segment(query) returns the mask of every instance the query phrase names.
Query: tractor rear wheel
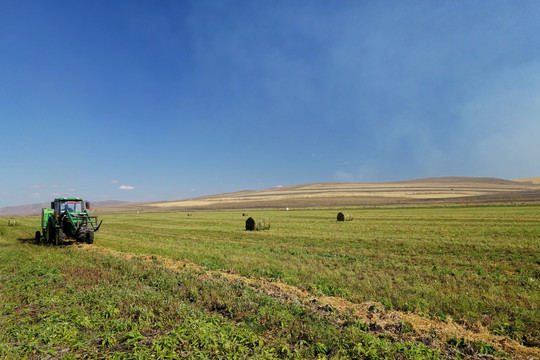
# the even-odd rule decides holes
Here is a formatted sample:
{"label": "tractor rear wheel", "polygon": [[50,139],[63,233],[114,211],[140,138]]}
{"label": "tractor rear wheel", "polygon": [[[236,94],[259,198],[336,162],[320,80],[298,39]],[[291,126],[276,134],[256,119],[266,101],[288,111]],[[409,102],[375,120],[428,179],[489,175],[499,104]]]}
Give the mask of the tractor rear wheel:
{"label": "tractor rear wheel", "polygon": [[92,230],[88,230],[86,234],[86,240],[87,244],[93,244],[94,240],[94,231]]}

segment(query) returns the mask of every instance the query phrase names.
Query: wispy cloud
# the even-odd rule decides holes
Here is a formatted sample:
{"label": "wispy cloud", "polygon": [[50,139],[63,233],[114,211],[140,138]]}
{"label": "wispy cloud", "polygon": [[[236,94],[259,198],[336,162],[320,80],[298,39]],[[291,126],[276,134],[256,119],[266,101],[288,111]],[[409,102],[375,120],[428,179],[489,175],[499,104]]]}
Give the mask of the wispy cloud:
{"label": "wispy cloud", "polygon": [[134,190],[135,188],[134,186],[126,185],[122,185],[117,188],[120,190]]}

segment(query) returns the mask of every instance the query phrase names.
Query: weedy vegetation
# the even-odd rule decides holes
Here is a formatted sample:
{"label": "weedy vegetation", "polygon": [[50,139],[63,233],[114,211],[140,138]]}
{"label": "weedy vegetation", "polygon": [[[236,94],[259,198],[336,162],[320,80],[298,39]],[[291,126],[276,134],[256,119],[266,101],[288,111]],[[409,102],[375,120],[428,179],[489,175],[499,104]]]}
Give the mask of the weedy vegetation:
{"label": "weedy vegetation", "polygon": [[[427,319],[454,321],[468,329],[486,328],[491,334],[505,336],[529,348],[540,348],[540,285],[540,206],[500,206],[490,207],[390,208],[346,209],[355,221],[337,222],[334,210],[249,211],[251,215],[272,220],[272,229],[260,232],[245,231],[245,219],[241,211],[214,211],[155,213],[102,215],[104,224],[93,245],[42,246],[33,242],[33,234],[39,223],[38,217],[21,217],[19,227],[8,227],[6,220],[0,223],[0,358],[198,358],[315,358],[408,359],[466,358],[480,354],[494,358],[518,357],[503,352],[494,344],[457,337],[442,341],[413,337],[415,324],[405,322],[393,333],[377,332],[355,314],[274,296],[258,289],[257,280],[283,283],[318,297],[333,296],[355,303],[375,302],[383,308],[415,313]],[[240,275],[253,280],[255,285],[209,275],[209,272]],[[199,265],[174,271],[163,263],[163,259]],[[131,256],[114,256],[113,251]]]}

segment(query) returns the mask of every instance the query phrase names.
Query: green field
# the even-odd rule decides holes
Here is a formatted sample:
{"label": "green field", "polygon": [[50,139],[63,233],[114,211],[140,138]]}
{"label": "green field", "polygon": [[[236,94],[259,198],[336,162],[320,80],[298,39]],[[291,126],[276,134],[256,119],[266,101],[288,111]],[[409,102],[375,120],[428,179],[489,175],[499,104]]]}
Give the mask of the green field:
{"label": "green field", "polygon": [[[153,355],[157,358],[256,358],[465,358],[484,353],[496,357],[534,356],[540,353],[540,206],[395,208],[349,209],[354,221],[336,222],[336,210],[248,211],[250,216],[269,219],[272,225],[269,231],[249,232],[244,230],[245,219],[241,211],[180,212],[101,215],[104,223],[93,245],[43,246],[31,241],[39,222],[38,217],[21,217],[19,226],[7,226],[7,218],[0,219],[0,343],[0,358],[42,357],[147,358]],[[420,333],[415,322],[400,320],[397,326],[384,328],[351,311],[328,305],[328,298],[346,304],[376,303],[370,311],[386,314],[393,310],[438,324],[457,324],[467,331],[504,336],[518,345],[504,349],[499,343],[457,336],[445,337],[436,332]],[[267,291],[267,283],[280,284],[280,292]]]}

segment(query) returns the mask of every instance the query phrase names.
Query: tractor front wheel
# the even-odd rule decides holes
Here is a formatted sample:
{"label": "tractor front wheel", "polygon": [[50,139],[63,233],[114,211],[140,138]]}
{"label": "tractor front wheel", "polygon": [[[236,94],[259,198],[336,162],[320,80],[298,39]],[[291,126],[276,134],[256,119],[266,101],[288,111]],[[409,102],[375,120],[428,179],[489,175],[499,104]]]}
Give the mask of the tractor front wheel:
{"label": "tractor front wheel", "polygon": [[87,237],[87,233],[85,232],[78,232],[77,236],[76,237],[76,241],[79,242],[86,242]]}
{"label": "tractor front wheel", "polygon": [[35,236],[35,242],[38,243],[41,241],[41,235],[40,231],[36,231]]}
{"label": "tractor front wheel", "polygon": [[93,244],[94,240],[94,231],[92,230],[88,230],[86,234],[86,243],[89,244]]}

